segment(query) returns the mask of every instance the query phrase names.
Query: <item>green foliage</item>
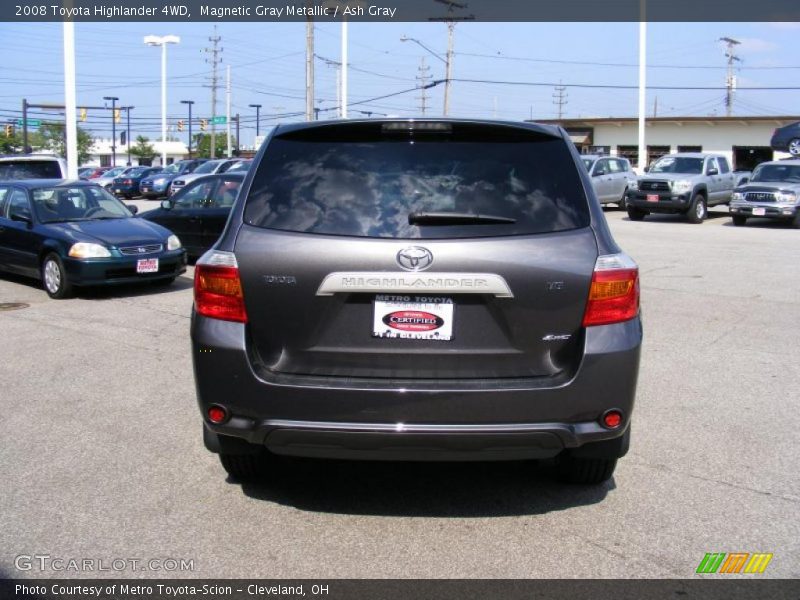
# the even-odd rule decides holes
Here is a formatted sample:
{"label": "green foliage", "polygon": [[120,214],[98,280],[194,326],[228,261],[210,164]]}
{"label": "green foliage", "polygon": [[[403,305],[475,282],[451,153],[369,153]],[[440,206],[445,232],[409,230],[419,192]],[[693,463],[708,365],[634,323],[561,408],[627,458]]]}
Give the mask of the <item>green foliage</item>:
{"label": "green foliage", "polygon": [[[52,151],[62,157],[66,157],[65,128],[64,123],[52,122],[43,122],[39,128],[37,136],[29,136],[29,145],[35,148],[38,146],[43,149]],[[90,158],[93,139],[91,135],[86,131],[78,127],[77,130],[77,142],[78,164],[83,164]]]}
{"label": "green foliage", "polygon": [[145,136],[139,135],[136,139],[136,144],[130,147],[130,154],[138,158],[140,163],[143,161],[149,162],[156,156],[156,152],[153,146],[149,143],[149,139]]}
{"label": "green foliage", "polygon": [[[211,140],[210,134],[204,133],[194,135],[193,152],[194,156],[201,158],[210,158]],[[215,143],[216,152],[214,157],[219,158],[227,156],[227,137],[226,133],[221,132],[216,134]],[[232,148],[236,148],[236,143],[235,138],[232,138]]]}

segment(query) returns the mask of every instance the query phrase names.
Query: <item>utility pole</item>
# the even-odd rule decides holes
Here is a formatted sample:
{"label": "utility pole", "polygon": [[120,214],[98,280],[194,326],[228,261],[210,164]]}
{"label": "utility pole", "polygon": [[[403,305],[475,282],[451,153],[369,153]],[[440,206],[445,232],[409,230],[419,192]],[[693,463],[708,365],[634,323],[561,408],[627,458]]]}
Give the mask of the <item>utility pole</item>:
{"label": "utility pole", "polygon": [[560,85],[555,87],[555,92],[553,95],[553,104],[557,106],[557,115],[558,120],[562,120],[564,107],[568,103],[567,99],[566,86]]}
{"label": "utility pole", "polygon": [[227,65],[226,70],[226,120],[227,154],[228,159],[232,156],[231,123],[231,78],[230,65]]}
{"label": "utility pole", "polygon": [[216,113],[217,92],[218,80],[218,66],[222,60],[219,55],[224,49],[218,46],[222,38],[217,33],[217,28],[215,24],[214,29],[214,35],[208,38],[212,44],[212,48],[204,47],[204,52],[211,54],[211,58],[205,60],[212,65],[211,88],[211,131],[210,158],[214,159],[216,152],[216,126],[214,120]]}
{"label": "utility pole", "polygon": [[727,37],[718,39],[726,44],[726,50],[725,55],[727,59],[726,94],[725,107],[726,105],[726,115],[731,117],[733,109],[733,98],[736,85],[736,78],[734,72],[734,63],[741,60],[735,53],[735,46],[741,43],[737,40]]}
{"label": "utility pole", "polygon": [[314,24],[312,18],[308,17],[306,23],[306,71],[305,76],[306,82],[306,121],[314,120],[315,115],[314,98]]}
{"label": "utility pole", "polygon": [[452,15],[454,9],[463,9],[467,8],[467,4],[457,2],[453,0],[434,0],[434,2],[447,6],[449,15],[443,18],[431,18],[430,21],[446,21],[448,29],[448,46],[445,63],[446,69],[445,79],[444,100],[443,116],[449,116],[451,91],[454,43],[454,29],[457,21],[475,20],[474,15],[459,17]]}
{"label": "utility pole", "polygon": [[657,116],[658,104],[658,100],[657,95],[654,99],[653,114],[653,118],[656,118]]}
{"label": "utility pole", "polygon": [[126,129],[126,138],[127,160],[127,166],[131,166],[131,151],[130,122],[130,110],[136,107],[130,106],[125,107],[126,113],[126,122],[127,120]]}
{"label": "utility pole", "polygon": [[341,24],[341,74],[340,78],[341,92],[340,96],[341,100],[340,104],[341,108],[341,117],[346,119],[348,116],[348,19],[344,17]]}
{"label": "utility pole", "polygon": [[424,57],[421,57],[420,64],[416,78],[418,82],[418,86],[420,89],[420,96],[417,97],[420,102],[420,112],[422,116],[426,116],[427,104],[427,82],[433,78],[429,75],[430,67],[426,66]]}
{"label": "utility pole", "polygon": [[238,157],[240,154],[240,145],[239,141],[240,137],[240,116],[238,112],[235,116],[236,124],[236,138],[235,155]]}
{"label": "utility pole", "polygon": [[112,159],[112,167],[116,167],[116,102],[120,98],[107,96],[102,98],[107,101],[111,101],[112,105],[112,139],[111,143]]}
{"label": "utility pole", "polygon": [[189,158],[192,159],[192,140],[193,142],[192,133],[192,106],[195,102],[191,100],[181,100],[181,103],[188,105],[188,133],[189,139],[188,150]]}

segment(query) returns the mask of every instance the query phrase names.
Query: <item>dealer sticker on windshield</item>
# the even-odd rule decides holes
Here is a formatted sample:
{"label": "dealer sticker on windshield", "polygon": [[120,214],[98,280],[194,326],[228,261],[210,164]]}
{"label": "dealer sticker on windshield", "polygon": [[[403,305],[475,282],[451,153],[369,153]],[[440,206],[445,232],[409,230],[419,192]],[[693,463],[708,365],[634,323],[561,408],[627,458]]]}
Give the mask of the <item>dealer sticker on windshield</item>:
{"label": "dealer sticker on windshield", "polygon": [[374,302],[373,337],[448,341],[452,340],[454,308],[453,300],[448,298],[408,295],[377,295]]}

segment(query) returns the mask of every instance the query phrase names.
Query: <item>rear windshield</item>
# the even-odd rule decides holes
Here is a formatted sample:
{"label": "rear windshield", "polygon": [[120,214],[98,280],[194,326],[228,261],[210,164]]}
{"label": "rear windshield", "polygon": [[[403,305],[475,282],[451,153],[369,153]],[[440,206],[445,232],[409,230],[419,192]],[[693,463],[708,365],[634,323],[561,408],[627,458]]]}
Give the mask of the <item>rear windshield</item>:
{"label": "rear windshield", "polygon": [[10,160],[0,162],[0,180],[41,179],[62,179],[61,169],[59,163],[53,160]]}
{"label": "rear windshield", "polygon": [[[561,231],[589,225],[588,207],[577,168],[564,140],[534,131],[454,124],[449,132],[397,133],[383,130],[380,124],[302,130],[272,139],[255,173],[244,214],[244,222],[258,227],[308,233],[382,238],[423,239],[515,235]],[[490,221],[453,223],[446,218],[448,214],[500,217],[504,222]],[[436,222],[410,223],[409,215],[430,214],[445,215]]]}

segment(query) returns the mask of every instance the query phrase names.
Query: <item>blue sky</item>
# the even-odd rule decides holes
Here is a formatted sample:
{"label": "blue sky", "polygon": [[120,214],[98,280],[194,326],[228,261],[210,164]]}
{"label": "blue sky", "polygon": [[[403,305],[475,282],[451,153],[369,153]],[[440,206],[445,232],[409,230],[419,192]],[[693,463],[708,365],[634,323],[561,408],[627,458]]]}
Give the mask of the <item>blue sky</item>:
{"label": "blue sky", "polygon": [[[634,116],[637,104],[637,91],[581,88],[574,84],[637,85],[638,23],[459,23],[455,31],[454,79],[559,83],[568,87],[564,117]],[[187,113],[180,100],[193,99],[195,116],[210,116],[210,89],[203,87],[211,70],[202,51],[213,32],[212,23],[111,23],[76,24],[78,104],[102,104],[104,95],[120,96],[120,104],[134,105],[134,127],[152,138],[158,136],[160,108],[160,51],[142,44],[144,34],[175,34],[182,37],[181,45],[169,47],[169,112],[171,122]],[[725,82],[725,56],[719,37],[734,37],[743,43],[736,49],[743,60],[737,72],[739,86],[800,86],[800,59],[793,55],[800,24],[740,23],[658,23],[648,25],[648,85],[722,87]],[[223,67],[232,66],[233,112],[242,114],[242,142],[249,143],[255,132],[253,103],[262,104],[262,126],[276,122],[270,115],[304,111],[305,23],[218,23],[218,33],[223,39]],[[399,41],[403,35],[416,38],[441,55],[446,51],[447,29],[443,23],[351,23],[350,28],[350,101],[354,102],[413,88],[423,56],[434,79],[444,78],[444,64],[414,43]],[[22,96],[33,102],[63,102],[63,73],[61,25],[56,23],[1,24],[0,31],[6,50],[0,74],[0,117],[4,121],[19,110]],[[455,82],[450,115],[518,119],[556,117],[552,87]],[[658,115],[724,115],[724,90],[649,91],[648,113],[658,97]],[[322,59],[339,60],[339,23],[317,23],[316,32],[316,106],[324,108],[336,105],[336,70]],[[800,91],[741,91],[737,93],[734,115],[788,115],[800,113]],[[402,116],[419,114],[418,90],[351,108]],[[429,115],[441,114],[443,85],[429,91]],[[111,127],[96,113],[85,125],[98,135],[108,135]],[[224,93],[220,95],[217,114],[224,113]]]}

